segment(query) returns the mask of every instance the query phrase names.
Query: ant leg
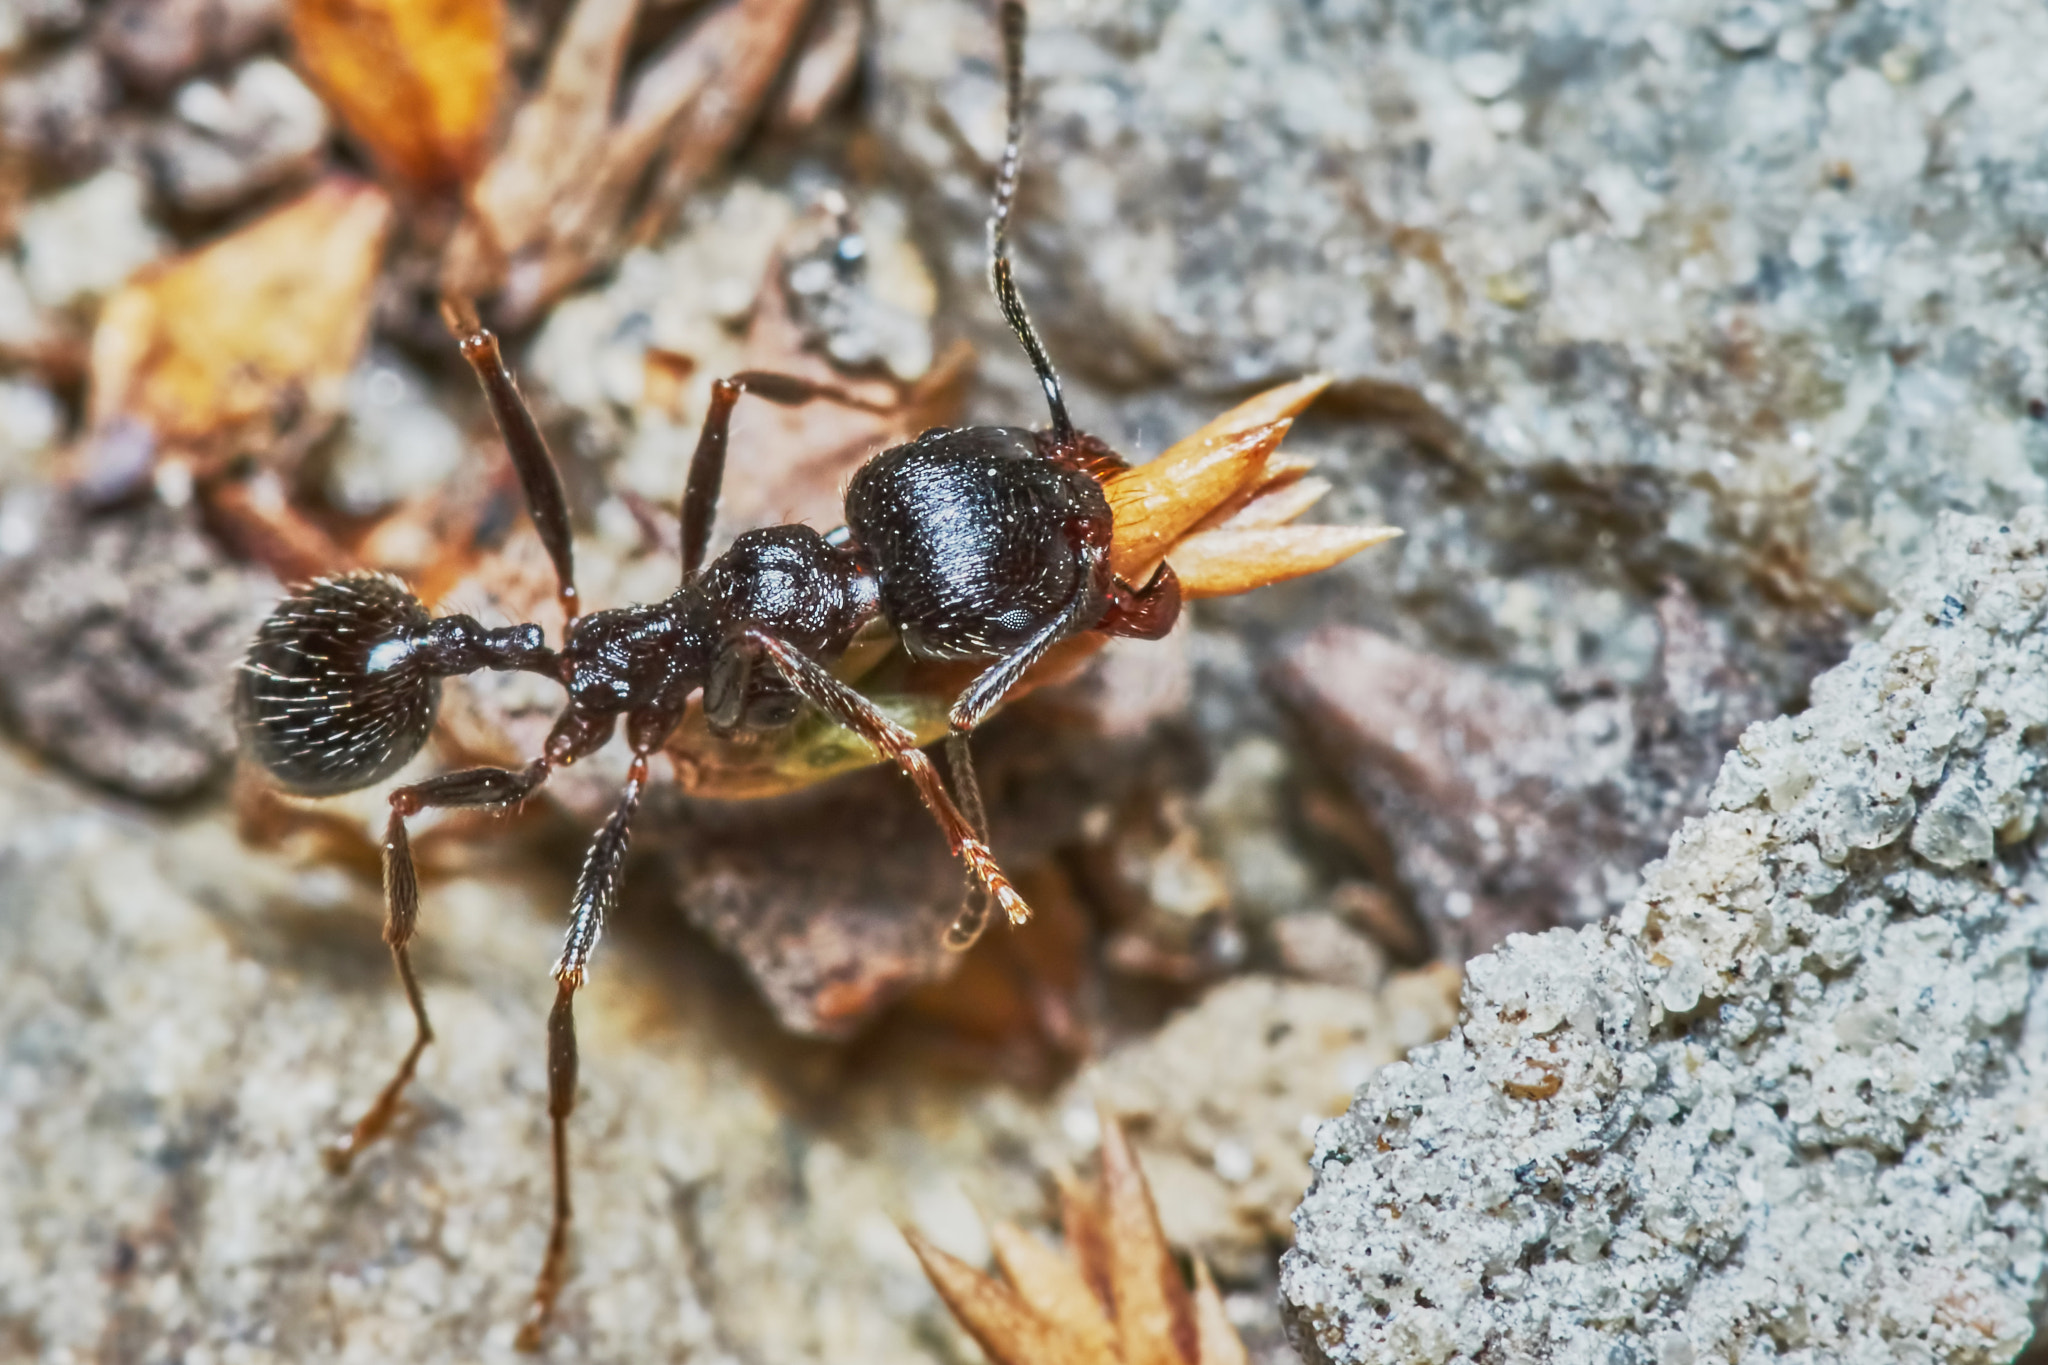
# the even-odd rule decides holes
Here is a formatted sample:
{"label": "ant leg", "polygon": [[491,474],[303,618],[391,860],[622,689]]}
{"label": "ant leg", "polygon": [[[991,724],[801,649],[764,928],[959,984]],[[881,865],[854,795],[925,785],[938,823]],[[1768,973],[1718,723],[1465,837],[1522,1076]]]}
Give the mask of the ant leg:
{"label": "ant leg", "polygon": [[989,848],[950,796],[936,767],[916,743],[915,736],[890,719],[869,700],[798,649],[759,629],[749,629],[738,638],[737,647],[753,650],[768,658],[802,697],[857,734],[896,763],[913,782],[955,854],[963,859],[976,879],[999,904],[1014,925],[1029,921],[1030,908],[1001,870]]}
{"label": "ant leg", "polygon": [[594,840],[579,875],[565,947],[553,971],[558,990],[548,1023],[548,1110],[551,1126],[553,1198],[550,1228],[543,1263],[535,1282],[530,1309],[518,1332],[516,1344],[521,1351],[538,1351],[566,1276],[571,1213],[567,1124],[576,1104],[578,1058],[573,1009],[575,992],[586,982],[588,964],[608,916],[616,909],[631,824],[648,777],[647,749],[637,749],[619,802]]}
{"label": "ant leg", "polygon": [[1092,585],[1106,555],[1105,549],[1085,544],[1079,552],[1081,580],[1069,602],[1025,643],[978,675],[949,710],[949,724],[955,733],[971,732],[1018,682],[1056,643],[1087,628],[1091,611],[1097,610]]}
{"label": "ant leg", "polygon": [[521,770],[482,768],[446,774],[394,790],[390,796],[391,812],[382,849],[387,910],[384,936],[415,1019],[415,1039],[388,1083],[350,1131],[327,1148],[323,1158],[336,1175],[345,1173],[356,1155],[387,1130],[422,1053],[434,1036],[408,950],[419,918],[418,884],[404,819],[428,808],[485,807],[518,803],[538,789],[547,778],[550,765],[544,758]]}
{"label": "ant leg", "polygon": [[810,401],[823,400],[864,411],[886,414],[890,407],[866,400],[844,389],[790,375],[764,371],[749,371],[713,381],[710,405],[689,468],[681,512],[681,543],[684,578],[687,583],[701,568],[713,525],[725,465],[731,416],[740,396],[747,392],[783,406],[799,406]]}
{"label": "ant leg", "polygon": [[557,575],[559,597],[567,623],[573,623],[581,612],[574,582],[571,536],[567,503],[558,468],[533,417],[502,358],[495,335],[483,327],[470,300],[449,297],[442,304],[443,320],[458,342],[461,353],[478,377],[522,486],[529,511]]}
{"label": "ant leg", "polygon": [[[955,732],[947,737],[946,747],[952,782],[960,804],[976,837],[986,844],[990,842],[986,810],[973,765],[969,737],[965,732]],[[986,925],[991,899],[984,887],[970,874],[960,910],[944,936],[945,947],[957,951],[965,950],[978,939]]]}
{"label": "ant leg", "polygon": [[1005,144],[987,229],[990,257],[990,282],[1002,313],[1025,351],[1048,402],[1055,441],[1062,446],[1072,443],[1078,434],[1065,408],[1058,376],[1034,328],[1013,279],[1007,241],[1007,227],[1018,184],[1023,120],[1023,53],[1027,24],[1026,12],[1022,0],[1004,0],[1001,17],[1008,118]]}

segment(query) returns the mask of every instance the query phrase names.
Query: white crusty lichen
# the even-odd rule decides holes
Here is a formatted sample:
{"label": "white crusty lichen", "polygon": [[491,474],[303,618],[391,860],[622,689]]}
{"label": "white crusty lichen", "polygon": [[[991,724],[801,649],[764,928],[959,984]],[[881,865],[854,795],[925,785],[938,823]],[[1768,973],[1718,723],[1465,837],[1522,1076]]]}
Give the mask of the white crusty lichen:
{"label": "white crusty lichen", "polygon": [[1469,964],[1459,1031],[1377,1074],[1345,1116],[1324,1126],[1281,1284],[1296,1343],[1310,1361],[1703,1365],[1707,1362],[2003,1362],[2022,1348],[2043,1286],[2048,1206],[2048,883],[2040,815],[2048,787],[2048,515],[2030,510],[2009,522],[1946,517],[1929,561],[1906,583],[1884,632],[1815,683],[1808,712],[1752,726],[1724,765],[1704,817],[1688,821],[1615,921],[1523,938]]}

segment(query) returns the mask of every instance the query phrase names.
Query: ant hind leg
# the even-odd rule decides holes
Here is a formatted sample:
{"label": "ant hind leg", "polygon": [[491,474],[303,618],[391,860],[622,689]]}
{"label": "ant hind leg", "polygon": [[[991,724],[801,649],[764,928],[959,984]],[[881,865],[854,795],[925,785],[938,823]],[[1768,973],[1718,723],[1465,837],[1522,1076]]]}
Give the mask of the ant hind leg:
{"label": "ant hind leg", "polygon": [[547,778],[550,764],[540,759],[523,770],[481,768],[447,774],[393,790],[383,849],[386,919],[384,935],[415,1020],[415,1038],[390,1080],[350,1130],[325,1150],[324,1161],[337,1174],[346,1173],[356,1155],[388,1130],[424,1050],[434,1037],[408,947],[417,927],[419,904],[417,879],[405,819],[427,808],[471,808],[515,804],[535,792]]}

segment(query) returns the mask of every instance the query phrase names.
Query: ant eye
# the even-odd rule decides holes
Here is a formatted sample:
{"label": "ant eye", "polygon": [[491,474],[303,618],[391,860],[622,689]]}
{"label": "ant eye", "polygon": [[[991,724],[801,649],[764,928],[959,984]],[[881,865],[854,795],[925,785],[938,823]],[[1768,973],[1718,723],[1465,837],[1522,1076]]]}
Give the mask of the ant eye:
{"label": "ant eye", "polygon": [[418,656],[416,646],[430,623],[425,608],[398,580],[382,574],[356,573],[314,582],[280,603],[258,632],[238,678],[237,712],[247,749],[281,785],[303,795],[329,795],[368,786],[392,774],[419,751],[434,723],[440,682]]}

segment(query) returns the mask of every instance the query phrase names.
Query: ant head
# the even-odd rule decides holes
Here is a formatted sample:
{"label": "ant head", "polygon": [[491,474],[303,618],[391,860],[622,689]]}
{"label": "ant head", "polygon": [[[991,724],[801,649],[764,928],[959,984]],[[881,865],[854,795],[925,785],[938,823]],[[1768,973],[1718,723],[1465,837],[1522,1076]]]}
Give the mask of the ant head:
{"label": "ant head", "polygon": [[280,603],[258,632],[238,678],[237,712],[247,750],[282,786],[302,795],[327,795],[365,787],[391,775],[418,752],[434,725],[440,682],[420,649],[431,623],[425,608],[398,580],[382,574],[356,573],[312,582]]}

